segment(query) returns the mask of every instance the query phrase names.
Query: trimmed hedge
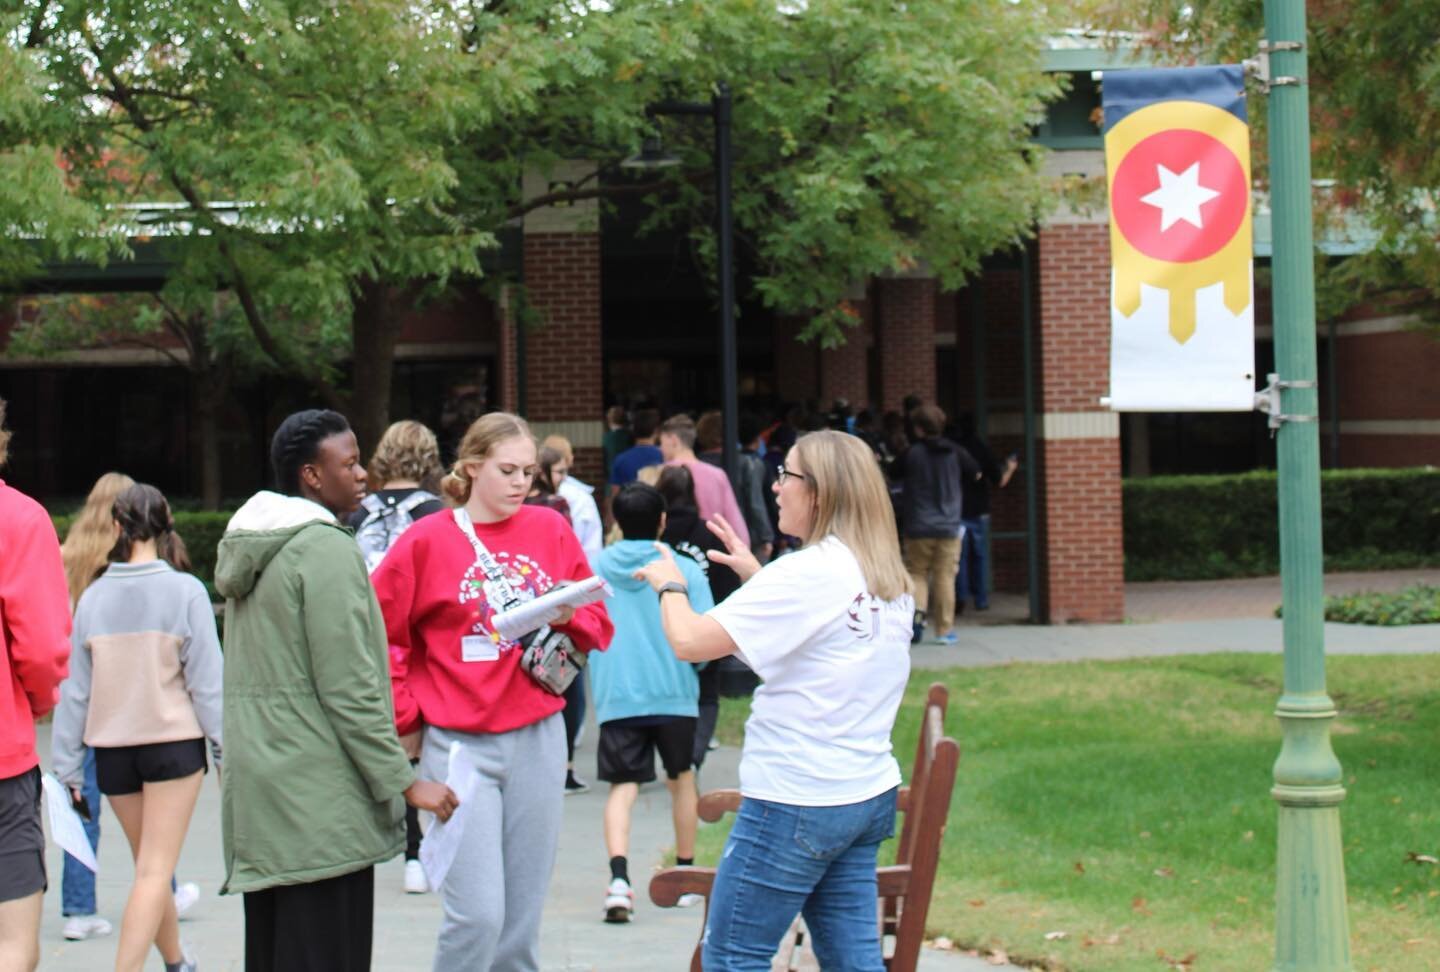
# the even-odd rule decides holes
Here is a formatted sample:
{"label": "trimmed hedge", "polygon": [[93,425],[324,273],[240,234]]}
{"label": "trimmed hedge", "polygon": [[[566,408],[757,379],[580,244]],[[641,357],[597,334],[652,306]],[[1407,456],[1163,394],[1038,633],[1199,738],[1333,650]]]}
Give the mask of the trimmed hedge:
{"label": "trimmed hedge", "polygon": [[[216,596],[213,585],[215,563],[218,544],[234,511],[190,512],[178,511],[173,514],[177,532],[185,543],[196,575],[203,581],[211,592],[212,598]],[[58,534],[63,541],[73,516],[54,516],[53,520]]]}
{"label": "trimmed hedge", "polygon": [[1440,588],[1423,585],[1417,585],[1395,593],[1366,593],[1325,598],[1325,620],[1335,622],[1388,626],[1393,625],[1440,624]]}
{"label": "trimmed hedge", "polygon": [[[1279,571],[1277,480],[1273,470],[1234,475],[1160,477],[1126,480],[1123,486],[1125,575],[1131,581],[1216,579],[1274,574]],[[1367,570],[1440,566],[1440,470],[1428,467],[1392,470],[1339,470],[1322,472],[1323,541],[1326,570]]]}

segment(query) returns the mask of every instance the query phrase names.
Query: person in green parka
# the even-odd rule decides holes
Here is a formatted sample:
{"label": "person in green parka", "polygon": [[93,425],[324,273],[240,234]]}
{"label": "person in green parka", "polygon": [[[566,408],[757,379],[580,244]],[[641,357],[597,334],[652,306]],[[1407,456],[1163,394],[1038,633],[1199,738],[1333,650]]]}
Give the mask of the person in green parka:
{"label": "person in green parka", "polygon": [[246,972],[338,972],[370,968],[374,902],[374,866],[404,850],[403,802],[448,819],[458,803],[447,785],[417,779],[394,728],[386,630],[359,548],[340,520],[357,507],[367,485],[355,436],[343,416],[327,410],[306,410],[286,417],[272,439],[271,456],[278,492],[260,491],[235,513],[218,548],[215,585],[226,599],[224,711],[226,763],[222,789],[222,821],[227,893],[244,893]]}

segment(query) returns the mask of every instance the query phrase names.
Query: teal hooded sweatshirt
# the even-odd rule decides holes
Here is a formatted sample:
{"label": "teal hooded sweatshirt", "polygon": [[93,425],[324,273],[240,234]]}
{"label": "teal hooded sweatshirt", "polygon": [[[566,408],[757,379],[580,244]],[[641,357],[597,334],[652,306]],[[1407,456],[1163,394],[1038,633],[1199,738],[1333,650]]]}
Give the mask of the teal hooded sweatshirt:
{"label": "teal hooded sweatshirt", "polygon": [[[589,666],[597,723],[642,716],[697,716],[698,681],[694,664],[677,660],[663,632],[658,595],[644,582],[633,577],[636,571],[660,556],[654,541],[622,540],[606,548],[599,557],[595,572],[610,584],[614,592],[606,605],[616,629],[608,651],[591,653]],[[706,575],[694,560],[671,550],[688,586],[690,606],[699,614],[714,607]]]}

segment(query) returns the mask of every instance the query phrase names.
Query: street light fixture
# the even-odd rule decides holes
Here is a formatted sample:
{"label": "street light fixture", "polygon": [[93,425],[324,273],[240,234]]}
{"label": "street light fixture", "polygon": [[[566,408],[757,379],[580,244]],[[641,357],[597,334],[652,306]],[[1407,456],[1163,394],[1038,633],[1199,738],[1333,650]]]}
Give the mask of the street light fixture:
{"label": "street light fixture", "polygon": [[[709,116],[714,124],[714,157],[720,301],[719,309],[723,432],[723,466],[733,484],[738,474],[738,375],[734,285],[733,235],[731,205],[731,94],[726,82],[717,82],[710,102],[664,100],[647,106],[646,113],[651,117],[666,115]],[[648,138],[643,144],[641,152],[621,163],[621,167],[633,169],[657,169],[678,165],[680,160],[665,151],[659,138]]]}

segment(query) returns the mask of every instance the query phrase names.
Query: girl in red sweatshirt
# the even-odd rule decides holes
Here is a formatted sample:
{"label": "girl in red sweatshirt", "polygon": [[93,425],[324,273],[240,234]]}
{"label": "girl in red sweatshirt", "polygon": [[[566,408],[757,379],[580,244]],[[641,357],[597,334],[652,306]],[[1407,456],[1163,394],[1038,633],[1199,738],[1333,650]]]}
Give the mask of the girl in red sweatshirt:
{"label": "girl in red sweatshirt", "polygon": [[[591,574],[583,549],[563,516],[548,508],[524,505],[538,464],[536,444],[524,419],[505,413],[490,413],[469,427],[443,488],[458,509],[419,520],[400,537],[372,576],[388,631],[397,727],[402,736],[423,731],[420,777],[445,780],[451,745],[457,743],[479,771],[481,783],[471,798],[460,848],[440,889],[445,909],[433,968],[538,969],[539,928],[560,830],[566,745],[561,712],[565,701],[540,686],[520,664],[522,646],[494,632],[492,618],[504,607],[506,592],[524,602],[563,582],[583,579]],[[606,647],[614,630],[602,604],[595,603],[568,612],[550,624],[585,652]],[[504,579],[498,584],[481,563],[491,559]]]}

